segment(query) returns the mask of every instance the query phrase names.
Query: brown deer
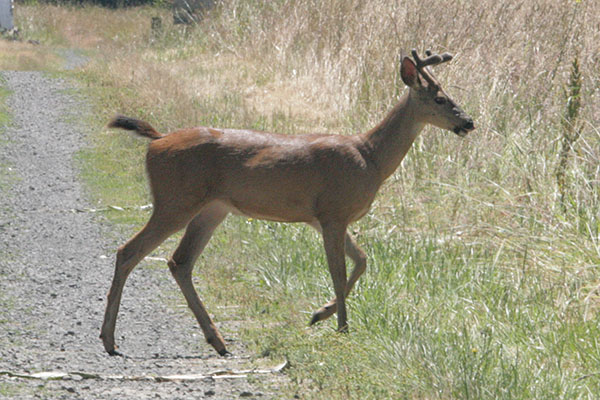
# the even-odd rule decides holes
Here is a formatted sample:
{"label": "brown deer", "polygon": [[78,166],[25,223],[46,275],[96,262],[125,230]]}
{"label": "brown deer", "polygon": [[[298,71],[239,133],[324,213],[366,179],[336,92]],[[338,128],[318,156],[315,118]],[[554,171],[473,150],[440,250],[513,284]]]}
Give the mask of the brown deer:
{"label": "brown deer", "polygon": [[[377,126],[365,133],[352,136],[318,134],[286,135],[245,130],[217,129],[202,127],[181,130],[165,135],[159,133],[146,122],[122,116],[115,117],[107,126],[133,131],[152,140],[148,148],[146,164],[153,201],[153,213],[146,225],[124,245],[118,249],[114,276],[108,296],[101,336],[107,353],[116,355],[114,333],[123,288],[128,275],[142,259],[172,234],[187,227],[181,242],[168,262],[169,268],[208,341],[220,355],[228,354],[224,341],[198,296],[192,282],[192,267],[215,229],[229,213],[282,222],[305,222],[322,233],[329,270],[333,281],[335,297],[312,315],[311,325],[337,312],[338,330],[344,332],[348,330],[345,301],[354,284],[366,268],[366,255],[347,231],[348,225],[366,214],[380,186],[397,168],[421,130],[427,124],[452,131],[462,137],[475,128],[472,119],[449,97],[426,67],[452,60],[451,54],[434,55],[427,51],[425,60],[412,50],[414,61],[407,57],[401,60],[401,78],[410,89],[392,110]],[[348,281],[346,275],[345,254],[354,262],[354,268]]]}

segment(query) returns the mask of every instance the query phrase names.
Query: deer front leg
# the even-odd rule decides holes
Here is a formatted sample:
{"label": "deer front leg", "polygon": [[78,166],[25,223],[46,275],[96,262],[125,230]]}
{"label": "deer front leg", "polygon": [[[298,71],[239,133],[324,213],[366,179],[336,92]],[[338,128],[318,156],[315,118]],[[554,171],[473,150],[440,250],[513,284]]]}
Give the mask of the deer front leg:
{"label": "deer front leg", "polygon": [[345,236],[346,226],[335,222],[333,223],[321,223],[323,238],[329,269],[333,282],[336,299],[338,323],[338,331],[343,332],[347,332],[348,328],[345,301],[347,283],[346,278],[345,251]]}
{"label": "deer front leg", "polygon": [[[345,252],[352,260],[354,264],[354,268],[347,283],[345,296],[347,297],[358,279],[363,274],[366,269],[366,256],[364,252],[356,243],[355,239],[346,230],[345,237]],[[337,308],[336,298],[334,298],[328,302],[314,313],[310,322],[311,325],[328,318],[336,312]]]}
{"label": "deer front leg", "polygon": [[192,272],[194,264],[200,254],[208,242],[217,226],[223,221],[227,214],[226,210],[218,204],[212,204],[205,207],[189,224],[179,245],[168,264],[171,272],[182,292],[190,308],[197,320],[203,332],[207,342],[222,356],[229,354],[227,350],[223,339],[195,290],[192,280]]}

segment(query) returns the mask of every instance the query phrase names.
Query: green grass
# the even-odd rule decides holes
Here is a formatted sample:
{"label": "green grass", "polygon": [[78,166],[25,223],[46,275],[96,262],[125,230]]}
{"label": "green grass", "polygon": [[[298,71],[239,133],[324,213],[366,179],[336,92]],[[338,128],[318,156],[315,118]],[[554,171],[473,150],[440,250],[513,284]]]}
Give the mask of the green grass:
{"label": "green grass", "polygon": [[[4,132],[7,127],[10,126],[12,119],[6,104],[6,98],[12,93],[6,87],[6,83],[2,77],[0,77],[0,146],[8,146],[9,144],[7,140],[4,136]],[[10,194],[9,190],[10,184],[16,178],[15,174],[11,171],[10,165],[3,161],[0,161],[0,192],[5,196],[9,196]]]}
{"label": "green grass", "polygon": [[9,123],[11,119],[5,105],[5,101],[6,97],[11,93],[5,86],[5,81],[2,79],[0,79],[0,131],[4,129]]}
{"label": "green grass", "polygon": [[[503,254],[490,252],[479,245],[467,245],[459,241],[442,242],[436,237],[420,239],[399,236],[365,239],[364,247],[368,250],[369,268],[349,301],[351,334],[336,335],[333,323],[326,322],[323,327],[306,329],[309,313],[332,295],[319,241],[310,229],[235,219],[222,229],[230,232],[218,234],[200,262],[200,276],[208,283],[220,278],[223,288],[208,284],[204,290],[215,291],[218,301],[249,301],[246,311],[251,322],[245,329],[257,354],[290,359],[290,391],[298,391],[302,398],[574,398],[599,391],[597,341],[588,339],[597,336],[599,330],[597,317],[585,322],[583,305],[569,299],[572,290],[586,283],[580,278],[566,275],[552,282],[531,271],[507,269],[498,263]],[[244,282],[237,291],[228,281]],[[215,265],[211,260],[226,257]],[[234,268],[228,265],[238,259]]]}
{"label": "green grass", "polygon": [[19,396],[27,395],[31,395],[32,390],[26,387],[26,385],[22,383],[4,382],[0,382],[0,395],[4,398],[16,398]]}

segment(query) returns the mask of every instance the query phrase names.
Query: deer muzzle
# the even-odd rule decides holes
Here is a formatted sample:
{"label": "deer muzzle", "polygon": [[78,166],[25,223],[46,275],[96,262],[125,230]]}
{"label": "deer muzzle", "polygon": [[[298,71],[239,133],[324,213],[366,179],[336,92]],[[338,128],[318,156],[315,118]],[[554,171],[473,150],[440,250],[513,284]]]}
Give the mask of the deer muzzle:
{"label": "deer muzzle", "polygon": [[469,119],[466,119],[463,125],[455,127],[453,131],[459,136],[461,137],[465,137],[469,132],[475,129],[475,127],[472,119],[468,118]]}

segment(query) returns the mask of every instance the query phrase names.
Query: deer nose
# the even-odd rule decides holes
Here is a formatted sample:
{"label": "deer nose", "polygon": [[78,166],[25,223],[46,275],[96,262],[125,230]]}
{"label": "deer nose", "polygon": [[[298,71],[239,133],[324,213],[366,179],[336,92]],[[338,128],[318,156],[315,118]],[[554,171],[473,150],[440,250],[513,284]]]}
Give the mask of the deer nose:
{"label": "deer nose", "polygon": [[474,124],[472,119],[470,119],[464,124],[463,129],[468,130],[473,130],[474,128]]}

